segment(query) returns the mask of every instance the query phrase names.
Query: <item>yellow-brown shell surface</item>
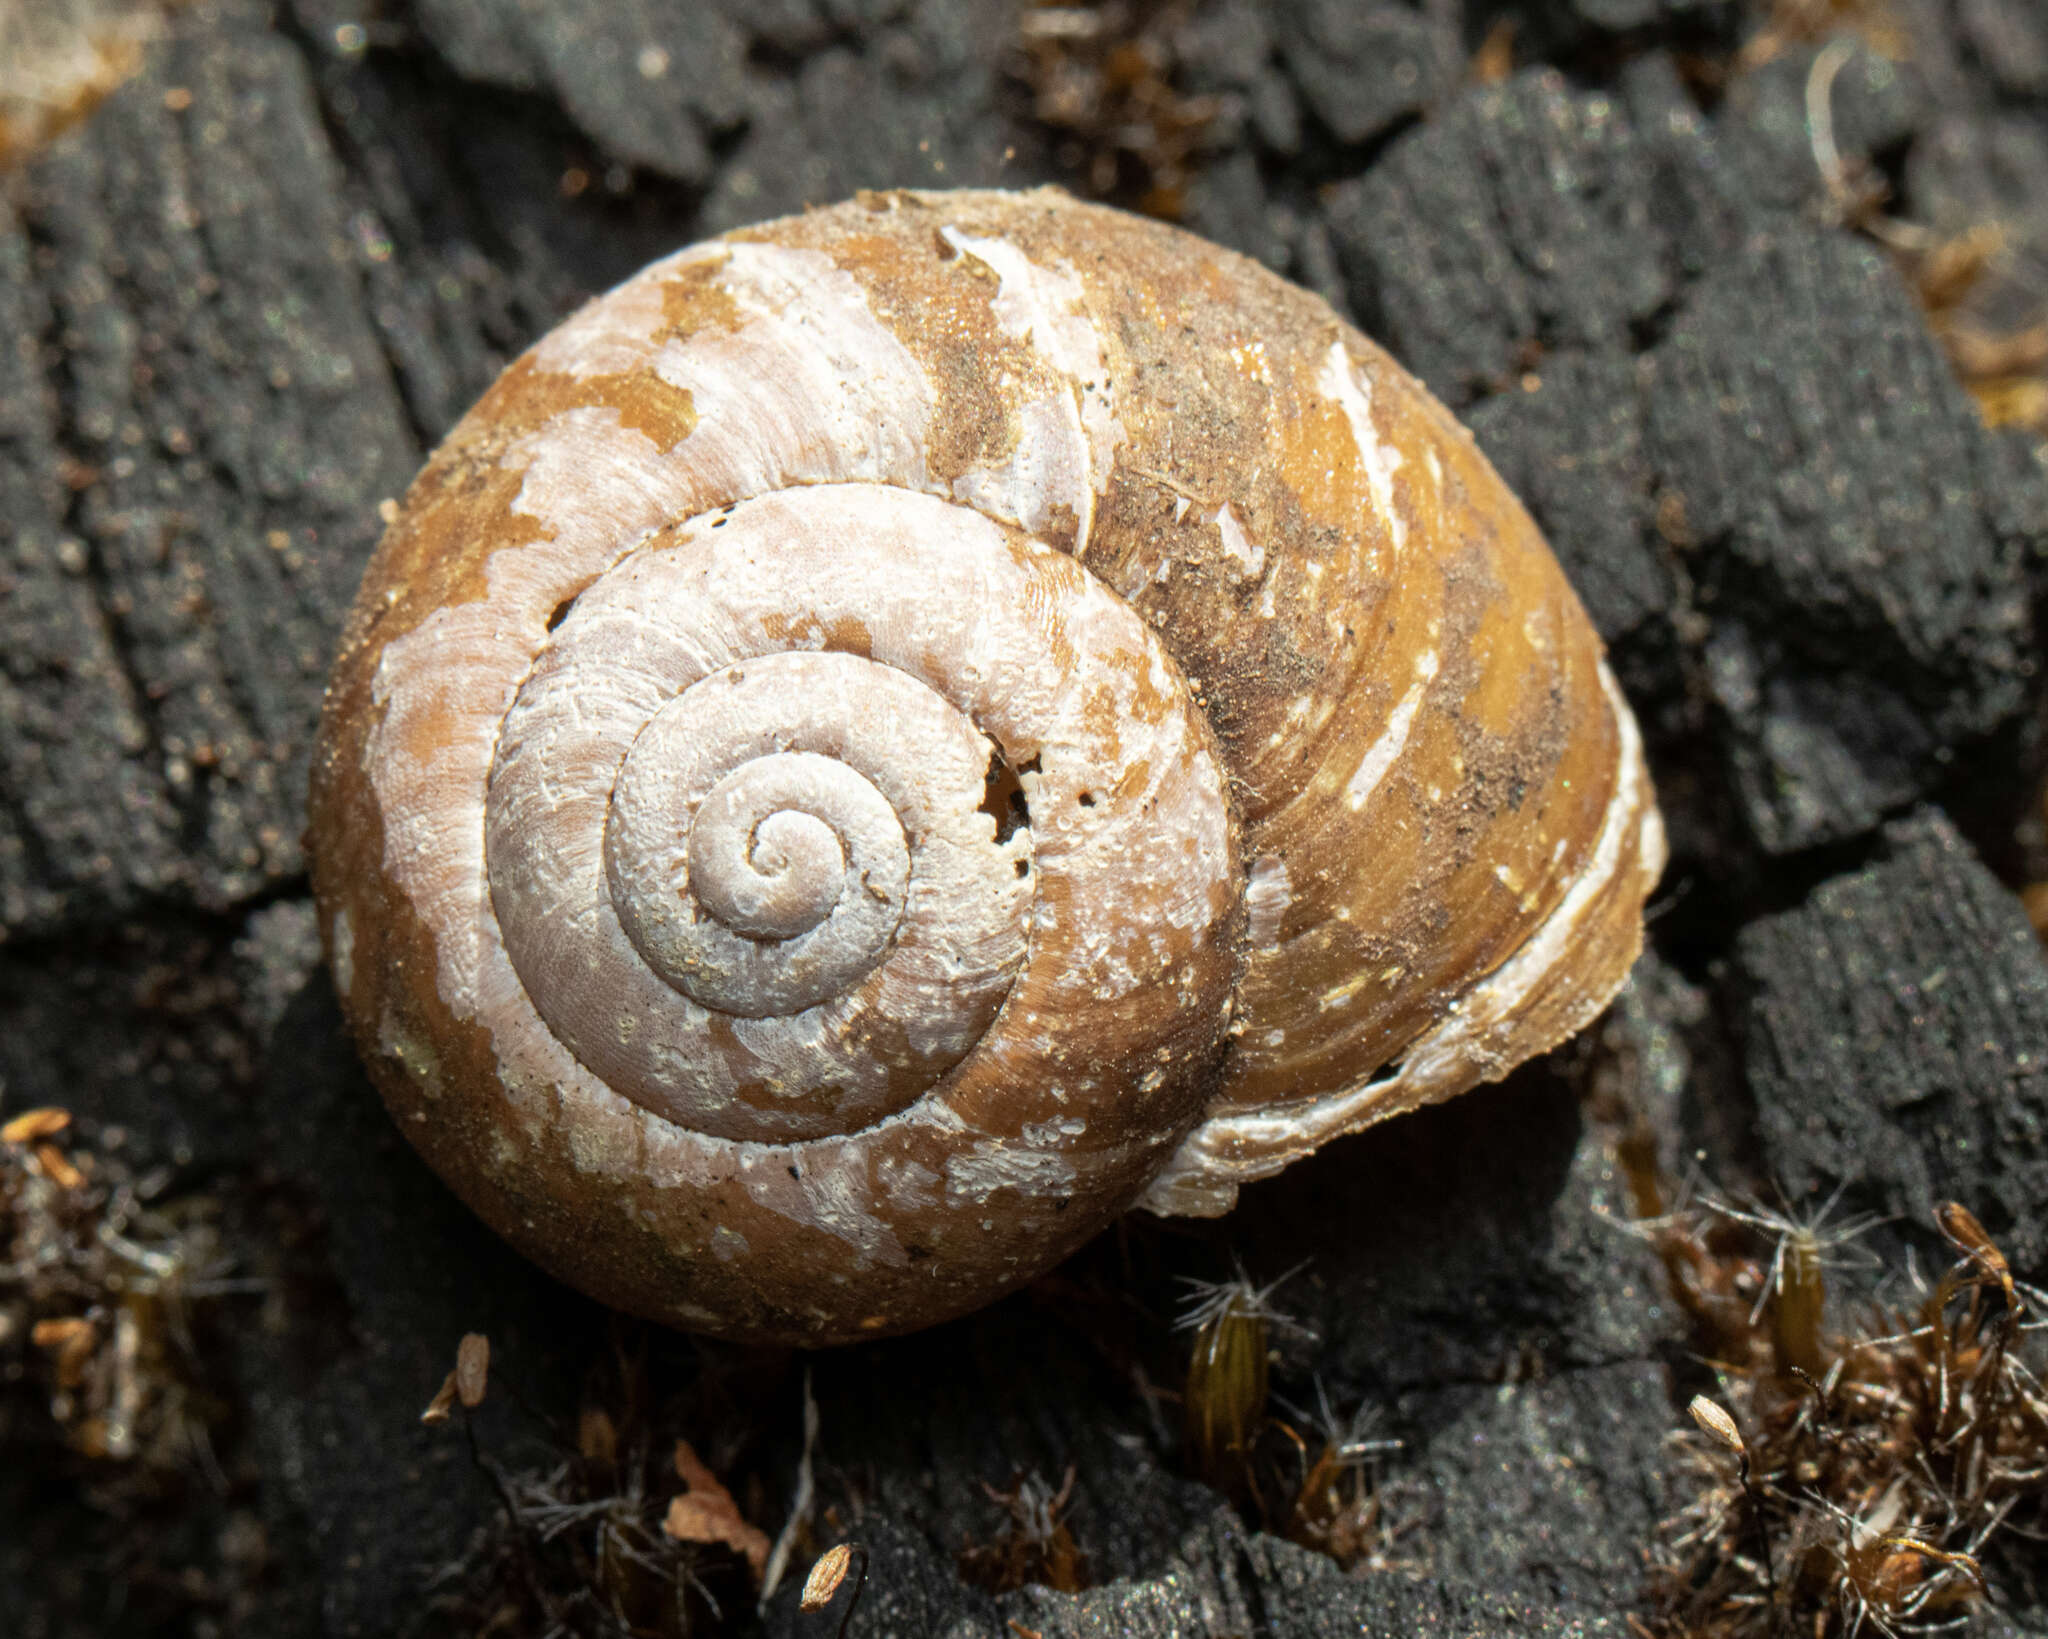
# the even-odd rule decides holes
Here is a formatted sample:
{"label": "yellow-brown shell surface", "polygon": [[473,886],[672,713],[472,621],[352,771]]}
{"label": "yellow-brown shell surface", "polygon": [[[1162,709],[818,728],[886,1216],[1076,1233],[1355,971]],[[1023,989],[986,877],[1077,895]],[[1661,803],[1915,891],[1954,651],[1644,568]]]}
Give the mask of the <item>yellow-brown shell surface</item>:
{"label": "yellow-brown shell surface", "polygon": [[433,455],[375,556],[346,632],[328,698],[312,803],[315,885],[336,983],[376,1082],[406,1135],[479,1213],[529,1256],[603,1300],[685,1328],[810,1344],[909,1329],[974,1307],[1057,1261],[1128,1206],[1206,1215],[1326,1139],[1493,1078],[1587,1023],[1626,976],[1664,846],[1635,731],[1588,622],[1531,522],[1448,412],[1323,303],[1242,258],[1172,229],[1047,192],[875,195],[682,250],[584,308],[514,364]]}

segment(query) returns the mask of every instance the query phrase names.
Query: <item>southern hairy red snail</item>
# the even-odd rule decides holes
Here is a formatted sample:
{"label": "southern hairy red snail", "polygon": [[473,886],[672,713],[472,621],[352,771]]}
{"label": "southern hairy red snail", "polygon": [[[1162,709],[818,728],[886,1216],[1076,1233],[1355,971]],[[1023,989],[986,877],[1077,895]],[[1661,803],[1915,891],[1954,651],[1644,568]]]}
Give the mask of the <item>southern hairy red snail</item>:
{"label": "southern hairy red snail", "polygon": [[1585,617],[1534,526],[1448,412],[1323,303],[1243,258],[1171,228],[1045,192],[874,195],[681,250],[581,310],[513,364],[434,454],[377,551],[347,627],[326,704],[311,805],[314,882],[334,979],[374,1079],[406,1135],[470,1205],[525,1254],[608,1304],[733,1338],[815,1344],[908,1330],[975,1308],[1057,1262],[1128,1207],[1202,1215],[1334,1136],[1494,1078],[1588,1022],[1625,977],[1664,845],[1634,726]]}

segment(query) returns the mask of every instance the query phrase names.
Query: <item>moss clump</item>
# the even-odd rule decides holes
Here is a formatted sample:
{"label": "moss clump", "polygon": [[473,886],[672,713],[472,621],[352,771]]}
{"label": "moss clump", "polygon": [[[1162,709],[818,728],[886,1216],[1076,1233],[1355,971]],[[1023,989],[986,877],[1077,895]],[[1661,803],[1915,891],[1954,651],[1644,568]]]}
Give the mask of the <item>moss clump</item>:
{"label": "moss clump", "polygon": [[2043,1351],[2031,1310],[2048,1302],[2014,1279],[1999,1248],[1965,1208],[1951,1202],[1935,1215],[1956,1259],[1931,1286],[1919,1279],[1906,1302],[1867,1305],[1850,1321],[1830,1325],[1824,1269],[1851,1229],[1719,1205],[1675,1212],[1649,1226],[1720,1384],[1714,1401],[1694,1403],[1699,1435],[1679,1436],[1690,1499],[1666,1524],[1653,1561],[1652,1608],[1643,1626],[1658,1639],[1767,1639],[1788,1631],[1810,1636],[1927,1633],[1952,1624],[1985,1599],[1984,1551],[2003,1531],[2048,1526],[2048,1403],[2038,1375]]}

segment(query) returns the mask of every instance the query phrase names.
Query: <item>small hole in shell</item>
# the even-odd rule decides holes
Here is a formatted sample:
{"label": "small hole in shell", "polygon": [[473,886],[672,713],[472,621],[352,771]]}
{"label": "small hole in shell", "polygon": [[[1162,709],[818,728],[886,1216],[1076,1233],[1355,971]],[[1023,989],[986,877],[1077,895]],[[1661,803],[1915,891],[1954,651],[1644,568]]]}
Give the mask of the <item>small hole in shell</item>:
{"label": "small hole in shell", "polygon": [[[985,793],[979,808],[994,821],[996,843],[1003,844],[1020,829],[1028,829],[1030,824],[1029,807],[1017,771],[1012,769],[997,750],[992,749],[985,777]],[[1019,876],[1025,875],[1024,861],[1019,861]],[[1026,768],[1035,767],[1036,758]]]}
{"label": "small hole in shell", "polygon": [[1093,792],[1083,791],[1078,796],[1079,805],[1085,808],[1091,808],[1096,806],[1097,800]]}
{"label": "small hole in shell", "polygon": [[576,602],[575,597],[571,596],[558,603],[548,618],[545,629],[552,634],[567,617]]}

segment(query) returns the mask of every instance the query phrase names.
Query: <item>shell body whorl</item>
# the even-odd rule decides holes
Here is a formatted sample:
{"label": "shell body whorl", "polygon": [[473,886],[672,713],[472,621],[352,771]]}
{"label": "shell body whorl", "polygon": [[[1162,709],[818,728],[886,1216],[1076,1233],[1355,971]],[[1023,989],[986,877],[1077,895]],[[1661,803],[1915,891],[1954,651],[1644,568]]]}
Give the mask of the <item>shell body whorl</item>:
{"label": "shell body whorl", "polygon": [[372,563],[334,670],[314,778],[314,880],[337,986],[377,1083],[408,1136],[479,1213],[529,1255],[600,1298],[677,1325],[806,1344],[902,1330],[971,1308],[1055,1262],[1129,1205],[1205,1213],[1326,1138],[1501,1074],[1596,1014],[1628,970],[1663,846],[1633,727],[1583,615],[1531,523],[1450,417],[1314,297],[1185,234],[1048,193],[874,196],[681,251],[583,309],[513,365],[431,459]]}

